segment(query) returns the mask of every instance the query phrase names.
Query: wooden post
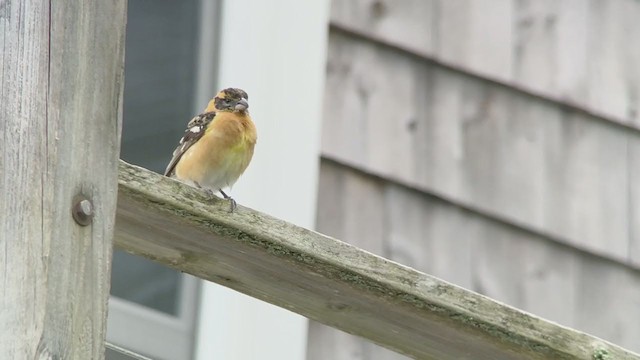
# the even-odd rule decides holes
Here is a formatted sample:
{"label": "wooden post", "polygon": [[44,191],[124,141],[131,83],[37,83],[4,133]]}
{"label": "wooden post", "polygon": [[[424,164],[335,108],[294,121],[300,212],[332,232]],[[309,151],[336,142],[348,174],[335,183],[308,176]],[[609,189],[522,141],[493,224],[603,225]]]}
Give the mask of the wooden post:
{"label": "wooden post", "polygon": [[100,359],[104,357],[104,343],[117,189],[117,171],[121,126],[126,1],[89,0],[85,1],[0,0],[0,72],[0,357],[8,359]]}

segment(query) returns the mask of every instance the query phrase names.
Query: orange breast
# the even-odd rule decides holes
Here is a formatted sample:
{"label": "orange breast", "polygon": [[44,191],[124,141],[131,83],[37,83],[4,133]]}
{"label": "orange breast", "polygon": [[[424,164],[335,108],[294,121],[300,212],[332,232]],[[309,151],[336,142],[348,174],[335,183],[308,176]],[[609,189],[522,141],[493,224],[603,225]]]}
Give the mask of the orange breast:
{"label": "orange breast", "polygon": [[238,113],[222,112],[217,114],[215,118],[201,139],[188,149],[176,167],[176,176],[180,179],[196,182],[201,186],[215,190],[226,187],[231,186],[246,169],[252,157],[257,136],[255,126],[248,115],[242,115]]}

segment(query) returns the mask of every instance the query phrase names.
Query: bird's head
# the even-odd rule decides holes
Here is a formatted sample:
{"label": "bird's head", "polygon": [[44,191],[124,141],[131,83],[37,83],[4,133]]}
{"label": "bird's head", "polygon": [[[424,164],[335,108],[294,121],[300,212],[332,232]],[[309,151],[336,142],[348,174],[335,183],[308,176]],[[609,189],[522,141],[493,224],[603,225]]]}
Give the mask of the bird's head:
{"label": "bird's head", "polygon": [[245,113],[249,106],[247,93],[244,90],[236,88],[227,88],[220,91],[209,103],[204,112],[218,111],[239,112]]}

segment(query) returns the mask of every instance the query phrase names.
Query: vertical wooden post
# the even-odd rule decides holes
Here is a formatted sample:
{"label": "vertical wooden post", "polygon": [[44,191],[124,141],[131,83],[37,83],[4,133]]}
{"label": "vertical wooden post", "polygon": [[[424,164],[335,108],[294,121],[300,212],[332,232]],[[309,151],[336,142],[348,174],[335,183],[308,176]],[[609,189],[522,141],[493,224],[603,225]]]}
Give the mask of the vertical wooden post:
{"label": "vertical wooden post", "polygon": [[[56,1],[34,0],[0,0],[0,357],[10,359],[44,358],[63,359],[100,359],[104,357],[104,342],[117,188],[117,166],[121,130],[124,44],[127,1],[114,0]],[[75,210],[78,220],[71,215]]]}

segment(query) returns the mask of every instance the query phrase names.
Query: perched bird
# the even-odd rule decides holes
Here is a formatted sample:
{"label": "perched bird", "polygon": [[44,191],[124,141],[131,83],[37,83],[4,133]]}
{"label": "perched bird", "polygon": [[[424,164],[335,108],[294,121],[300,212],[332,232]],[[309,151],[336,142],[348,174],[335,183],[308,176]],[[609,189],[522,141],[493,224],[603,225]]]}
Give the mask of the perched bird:
{"label": "perched bird", "polygon": [[230,202],[230,213],[236,209],[236,202],[222,190],[233,185],[248,166],[252,158],[257,137],[256,128],[248,112],[248,96],[245,91],[235,88],[227,88],[219,92],[209,103],[203,113],[196,116],[188,123],[187,128],[166,169],[165,176],[174,177],[193,186],[204,189],[211,195],[218,191]]}

